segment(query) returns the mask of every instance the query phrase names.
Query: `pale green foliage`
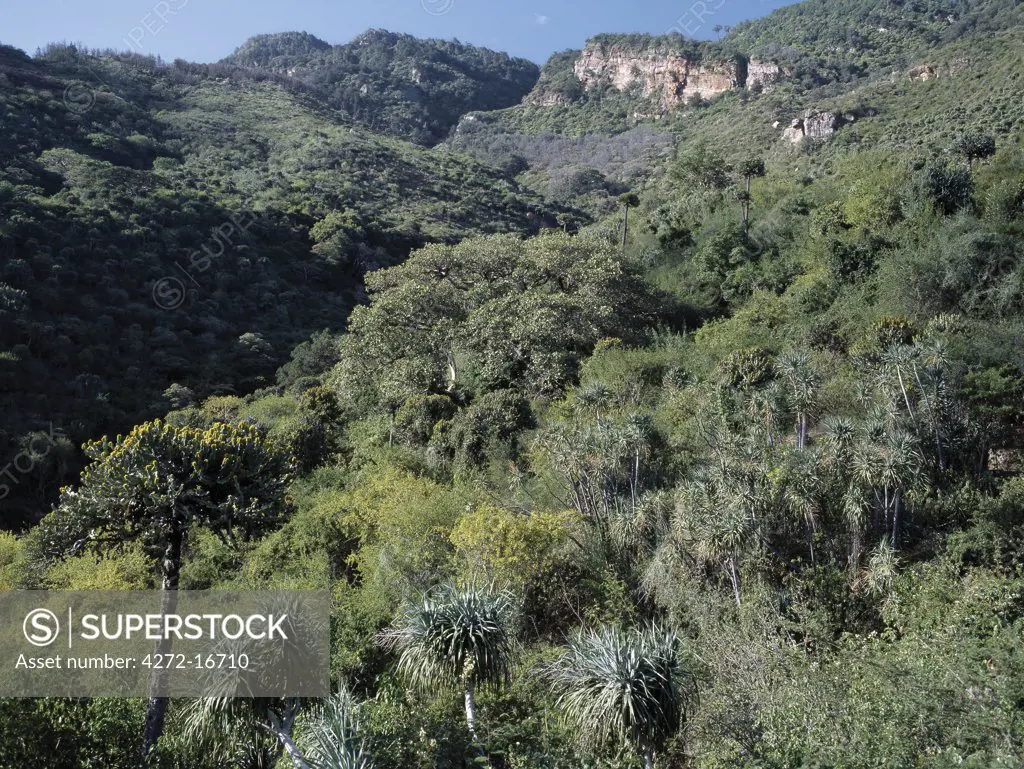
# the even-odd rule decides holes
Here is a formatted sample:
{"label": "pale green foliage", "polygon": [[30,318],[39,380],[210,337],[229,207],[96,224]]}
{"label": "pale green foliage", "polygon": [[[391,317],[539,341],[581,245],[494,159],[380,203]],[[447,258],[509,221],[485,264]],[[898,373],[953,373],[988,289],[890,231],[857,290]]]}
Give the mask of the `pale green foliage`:
{"label": "pale green foliage", "polygon": [[22,579],[25,575],[25,568],[28,562],[28,554],[24,542],[10,532],[0,531],[0,590],[12,590],[19,587]]}
{"label": "pale green foliage", "polygon": [[369,755],[364,741],[360,734],[360,725],[354,713],[355,704],[347,691],[343,689],[323,702],[316,711],[306,718],[302,726],[302,732],[298,742],[311,769],[373,769],[374,765]]}
{"label": "pale green foliage", "polygon": [[888,596],[892,588],[898,572],[899,559],[896,553],[887,540],[882,540],[870,554],[868,565],[863,574],[863,583],[866,590],[873,595],[879,597]]}
{"label": "pale green foliage", "polygon": [[478,575],[501,584],[516,585],[521,588],[542,575],[549,566],[553,553],[563,546],[581,522],[578,515],[571,511],[525,513],[489,505],[481,505],[461,517],[451,536],[458,557],[469,574]]}
{"label": "pale green foliage", "polygon": [[344,359],[334,371],[334,383],[345,397],[368,392],[378,401],[397,404],[414,395],[459,391],[469,388],[486,390],[514,386],[532,393],[554,393],[572,382],[578,360],[589,354],[598,340],[614,333],[637,332],[653,318],[658,302],[607,242],[556,233],[526,240],[507,235],[469,239],[455,246],[432,245],[414,253],[404,265],[370,274],[366,280],[372,304],[353,311],[350,335],[344,340]]}
{"label": "pale green foliage", "polygon": [[581,629],[570,640],[568,648],[547,670],[560,711],[580,740],[594,749],[628,745],[641,753],[660,749],[680,726],[688,710],[695,705],[696,691],[693,676],[678,662],[679,643],[675,633],[655,626],[626,630],[613,626],[605,626],[598,629]]}
{"label": "pale green foliage", "polygon": [[470,682],[479,686],[501,687],[509,678],[513,656],[513,642],[514,600],[509,593],[475,585],[463,588],[448,583],[403,609],[395,625],[382,635],[382,643],[401,652],[397,669],[415,686],[427,689],[456,687]]}
{"label": "pale green foliage", "polygon": [[47,573],[45,581],[48,589],[61,590],[145,590],[153,587],[154,570],[152,562],[138,546],[125,548],[122,552],[87,553],[62,560],[54,564]]}

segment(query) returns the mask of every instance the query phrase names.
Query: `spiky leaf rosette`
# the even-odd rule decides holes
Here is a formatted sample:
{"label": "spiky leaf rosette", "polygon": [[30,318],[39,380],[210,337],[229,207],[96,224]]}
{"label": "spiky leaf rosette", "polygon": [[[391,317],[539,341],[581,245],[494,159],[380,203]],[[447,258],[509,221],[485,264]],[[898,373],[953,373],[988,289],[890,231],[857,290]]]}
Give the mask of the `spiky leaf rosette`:
{"label": "spiky leaf rosette", "polygon": [[479,686],[501,686],[508,678],[513,654],[511,624],[514,613],[514,601],[510,593],[476,585],[464,588],[446,584],[404,609],[396,625],[381,637],[385,645],[400,651],[399,669],[416,687],[427,688],[438,686],[454,687],[468,681]]}
{"label": "spiky leaf rosette", "polygon": [[610,625],[596,629],[580,629],[571,639],[567,650],[547,670],[564,718],[585,745],[594,748],[610,745],[628,745],[641,752],[662,747],[681,725],[689,703],[695,696],[695,684],[692,674],[684,670],[678,660],[678,640],[675,633],[655,626],[625,630]]}
{"label": "spiky leaf rosette", "polygon": [[353,702],[348,692],[344,689],[327,700],[305,725],[302,742],[309,765],[313,769],[373,769],[373,764],[359,731],[359,724],[354,712]]}

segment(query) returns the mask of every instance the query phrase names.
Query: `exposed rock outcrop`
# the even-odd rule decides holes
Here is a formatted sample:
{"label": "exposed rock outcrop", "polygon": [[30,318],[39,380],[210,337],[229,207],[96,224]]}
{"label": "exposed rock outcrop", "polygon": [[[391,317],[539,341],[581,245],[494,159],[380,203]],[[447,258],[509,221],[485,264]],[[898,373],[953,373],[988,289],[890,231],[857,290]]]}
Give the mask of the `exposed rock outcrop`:
{"label": "exposed rock outcrop", "polygon": [[767,60],[747,59],[742,56],[725,56],[720,48],[696,43],[684,46],[659,38],[601,36],[589,41],[579,54],[566,53],[555,55],[542,73],[538,87],[523,100],[525,104],[540,106],[562,105],[576,100],[585,92],[608,86],[622,92],[634,93],[650,102],[652,106],[636,111],[634,118],[659,117],[693,101],[711,99],[726,92],[743,88],[756,92],[768,90],[778,83],[792,76],[792,69]]}
{"label": "exposed rock outcrop", "polygon": [[1024,464],[1024,451],[1019,449],[1005,448],[991,449],[989,453],[987,465],[990,472],[1001,475],[1020,475]]}
{"label": "exposed rock outcrop", "polygon": [[908,74],[910,80],[916,82],[922,82],[938,78],[940,76],[933,65],[925,64],[912,69]]}
{"label": "exposed rock outcrop", "polygon": [[[670,111],[685,103],[698,99],[709,99],[745,84],[746,68],[737,60],[702,60],[695,56],[684,55],[669,49],[640,49],[627,45],[613,45],[609,46],[588,44],[574,64],[574,73],[584,90],[591,90],[606,82],[621,92],[638,86],[642,96],[651,99],[664,111]],[[763,74],[759,71],[759,78],[777,77],[766,67]]]}
{"label": "exposed rock outcrop", "polygon": [[[954,77],[969,69],[970,63],[968,59],[961,57],[943,63],[923,63],[908,71],[907,75],[912,82],[926,82],[934,79],[950,77]],[[899,76],[894,73],[894,79]]]}
{"label": "exposed rock outcrop", "polygon": [[819,142],[827,140],[843,125],[846,120],[843,116],[832,112],[821,112],[817,110],[807,110],[802,118],[794,119],[789,127],[783,131],[783,138],[796,145],[806,142]]}
{"label": "exposed rock outcrop", "polygon": [[555,91],[541,90],[537,90],[527,95],[523,103],[535,106],[558,106],[570,103],[571,99],[566,94]]}
{"label": "exposed rock outcrop", "polygon": [[783,67],[775,63],[751,59],[747,64],[746,89],[756,91],[768,91],[778,83],[790,78],[793,72],[792,68]]}
{"label": "exposed rock outcrop", "polygon": [[[737,88],[765,90],[791,76],[793,72],[770,61],[746,61],[741,58],[703,58],[694,53],[684,53],[668,48],[641,48],[628,44],[602,44],[588,43],[573,66],[572,72],[586,92],[606,83],[622,92],[638,86],[641,95],[652,100],[664,112],[669,112],[694,99],[708,99]],[[529,103],[543,103],[538,96]]]}

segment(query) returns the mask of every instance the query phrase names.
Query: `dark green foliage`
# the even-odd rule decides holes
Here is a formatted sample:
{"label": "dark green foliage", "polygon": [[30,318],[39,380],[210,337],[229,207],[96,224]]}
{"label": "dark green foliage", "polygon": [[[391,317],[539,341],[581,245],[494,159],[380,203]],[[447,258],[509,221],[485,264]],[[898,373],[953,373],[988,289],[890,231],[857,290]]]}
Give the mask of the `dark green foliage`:
{"label": "dark green foliage", "polygon": [[[10,48],[0,49],[3,113],[0,153],[0,366],[9,398],[0,403],[0,467],[14,459],[25,434],[51,428],[79,444],[106,432],[113,433],[184,403],[177,390],[173,404],[164,394],[174,384],[196,397],[249,391],[273,383],[273,374],[297,343],[324,328],[338,329],[360,296],[364,271],[399,261],[410,249],[431,240],[449,240],[474,231],[534,231],[555,217],[538,199],[495,171],[451,153],[432,153],[352,127],[274,77],[221,65],[209,67],[110,54],[90,55],[69,46],[52,46],[33,60]],[[59,481],[45,486],[19,481],[0,503],[1,526],[12,528],[37,519],[54,500]],[[318,336],[281,371],[281,385],[302,390],[337,361],[330,342]],[[65,92],[85,99],[65,105]]]}
{"label": "dark green foliage", "polygon": [[740,176],[744,177],[744,179],[749,179],[763,177],[766,173],[765,161],[761,157],[751,157],[745,159],[739,163],[736,169]]}
{"label": "dark green foliage", "polygon": [[336,337],[325,330],[313,335],[309,340],[298,345],[292,350],[290,361],[282,366],[277,373],[277,383],[287,389],[301,391],[320,382],[323,376],[338,362],[340,354]]}
{"label": "dark green foliage", "polygon": [[989,134],[977,133],[970,133],[961,137],[953,144],[952,151],[963,156],[967,161],[969,168],[972,168],[975,160],[991,158],[996,153],[996,145],[995,138]]}
{"label": "dark green foliage", "polygon": [[439,423],[452,418],[457,410],[457,403],[448,395],[423,395],[411,397],[404,401],[395,414],[395,433],[398,440],[426,446]]}
{"label": "dark green foliage", "polygon": [[[0,418],[24,474],[3,479],[28,513],[68,482],[57,511],[23,538],[0,532],[0,588],[146,583],[174,516],[193,522],[179,559],[182,587],[317,586],[333,593],[331,675],[356,698],[304,704],[293,736],[303,749],[387,769],[650,767],[1010,768],[1024,763],[1024,581],[1024,171],[1019,2],[810,0],[734,30],[722,46],[649,36],[599,36],[593,47],[753,66],[733,49],[792,66],[793,77],[759,91],[737,90],[635,128],[651,106],[638,89],[581,88],[572,51],[553,57],[523,105],[420,125],[426,135],[456,124],[451,141],[431,152],[339,121],[316,74],[337,74],[339,99],[358,93],[402,133],[420,112],[405,64],[472,59],[471,72],[453,79],[462,110],[501,63],[458,45],[371,33],[364,54],[299,34],[251,40],[244,68],[91,56],[57,45],[35,60],[0,48],[0,95],[12,128],[0,141],[0,375],[12,385]],[[0,704],[0,764],[29,767],[42,754],[68,766],[116,766],[137,741],[142,706],[52,702]],[[220,216],[250,209],[260,220],[175,316],[155,314],[114,277],[150,288],[180,248],[196,249]],[[181,704],[172,704],[159,759],[196,769],[271,763],[274,743],[249,702],[225,710],[219,723],[231,740],[217,757],[190,738]],[[101,441],[77,488],[74,441],[137,415],[141,406],[173,414],[122,439]],[[782,141],[781,128],[811,107],[844,116],[837,134],[809,145]],[[109,76],[87,118],[59,107],[64,84],[86,82],[86,64]],[[172,505],[160,478],[183,480],[182,505]],[[227,521],[248,524],[252,539],[225,537]],[[116,540],[107,553],[83,547],[91,536]]]}
{"label": "dark green foliage", "polygon": [[964,389],[966,397],[972,404],[979,415],[1008,427],[1024,423],[1024,376],[1020,371],[1009,365],[995,366],[967,373],[964,378]]}
{"label": "dark green foliage", "polygon": [[[45,766],[50,769],[138,769],[138,741],[145,715],[145,701],[116,699],[66,700],[53,698],[30,700],[0,700],[0,722],[4,727],[0,732],[0,765],[7,767],[28,767]],[[172,760],[163,761],[159,757],[151,763],[155,769],[173,766]]]}
{"label": "dark green foliage", "polygon": [[[92,462],[83,473],[80,489],[64,489],[60,504],[36,530],[42,551],[48,558],[59,558],[82,549],[130,540],[141,542],[154,558],[162,558],[164,571],[175,570],[172,589],[176,589],[182,542],[192,526],[210,528],[227,536],[254,537],[275,526],[286,510],[284,491],[290,478],[291,458],[270,440],[261,428],[248,423],[232,424],[216,423],[205,430],[169,425],[159,420],[139,426],[114,442],[107,438],[84,447]],[[167,564],[172,549],[179,562]]]}
{"label": "dark green foliage", "polygon": [[332,46],[305,33],[255,36],[223,61],[240,67],[288,73],[324,101],[376,131],[426,144],[434,144],[443,139],[466,112],[505,108],[518,103],[536,82],[540,71],[532,62],[454,41],[419,39],[382,30],[370,30],[346,45]]}
{"label": "dark green foliage", "polygon": [[973,191],[973,183],[969,172],[963,169],[945,168],[937,166],[931,166],[923,172],[922,181],[922,187],[925,195],[943,214],[950,215],[970,204]]}
{"label": "dark green foliage", "polygon": [[709,190],[717,190],[725,188],[729,183],[729,173],[732,169],[721,154],[707,144],[700,143],[687,147],[677,158],[672,170],[674,178],[681,186],[697,187]]}

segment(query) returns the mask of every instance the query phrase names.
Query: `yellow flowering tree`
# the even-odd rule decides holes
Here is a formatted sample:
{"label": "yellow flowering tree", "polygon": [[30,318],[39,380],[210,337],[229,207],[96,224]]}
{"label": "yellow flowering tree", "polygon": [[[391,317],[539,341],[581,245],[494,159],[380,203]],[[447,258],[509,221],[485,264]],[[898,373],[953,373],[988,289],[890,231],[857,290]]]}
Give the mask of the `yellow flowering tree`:
{"label": "yellow flowering tree", "polygon": [[[79,489],[63,488],[58,506],[40,525],[40,539],[50,557],[65,557],[89,545],[138,542],[150,556],[159,561],[163,589],[168,598],[178,586],[187,534],[198,527],[206,528],[229,540],[259,535],[279,521],[288,507],[285,493],[292,471],[292,460],[286,451],[268,437],[264,429],[249,422],[215,423],[206,428],[180,427],[157,420],[137,426],[126,436],[89,443],[83,449],[92,462],[83,472]],[[161,734],[167,701],[153,697],[147,719],[143,753],[148,753]]]}

